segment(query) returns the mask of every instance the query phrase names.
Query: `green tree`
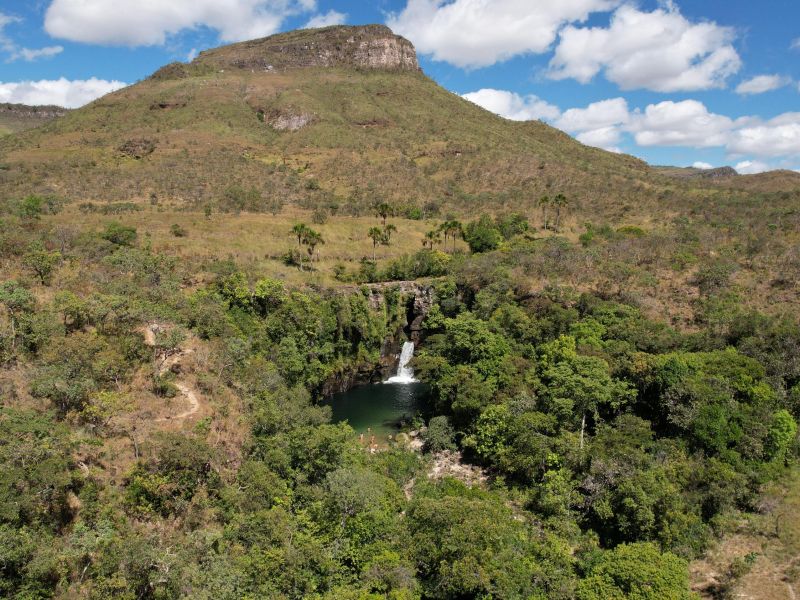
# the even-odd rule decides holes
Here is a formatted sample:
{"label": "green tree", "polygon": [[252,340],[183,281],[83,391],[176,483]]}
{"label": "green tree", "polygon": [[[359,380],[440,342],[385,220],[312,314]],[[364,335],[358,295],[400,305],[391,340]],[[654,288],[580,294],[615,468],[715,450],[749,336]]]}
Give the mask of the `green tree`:
{"label": "green tree", "polygon": [[543,229],[546,230],[549,228],[548,215],[548,207],[553,203],[549,196],[545,195],[540,197],[537,203],[542,211],[542,217]]}
{"label": "green tree", "polygon": [[307,248],[307,252],[309,256],[309,262],[312,262],[315,251],[319,245],[323,245],[325,243],[320,233],[313,230],[308,230],[305,235],[303,240]]}
{"label": "green tree", "polygon": [[105,230],[101,234],[102,238],[118,246],[132,247],[135,243],[137,238],[137,232],[134,227],[126,226],[116,221],[112,221],[107,225]]}
{"label": "green tree", "polygon": [[568,206],[569,202],[567,198],[564,194],[558,193],[553,200],[553,204],[555,208],[556,215],[555,216],[554,230],[558,233],[560,226],[561,214],[564,209]]}
{"label": "green tree", "polygon": [[797,438],[798,427],[796,422],[790,413],[786,409],[782,409],[773,414],[773,421],[768,433],[766,442],[768,457],[773,460],[777,460],[782,461],[786,459],[790,448]]}
{"label": "green tree", "polygon": [[291,233],[297,239],[298,247],[299,249],[302,245],[302,241],[306,234],[309,229],[308,226],[303,223],[298,223],[292,226]]}
{"label": "green tree", "polygon": [[39,280],[42,285],[49,285],[52,274],[55,268],[61,260],[61,254],[56,251],[49,251],[40,243],[34,243],[29,247],[27,252],[23,257],[23,265],[33,273]]}
{"label": "green tree", "polygon": [[580,450],[583,447],[587,416],[592,416],[597,423],[602,409],[615,413],[635,398],[636,392],[628,383],[611,377],[608,363],[598,357],[577,355],[575,339],[569,336],[563,336],[541,348],[542,378],[543,385],[541,392],[550,409],[567,423],[577,417],[580,421]]}
{"label": "green tree", "polygon": [[35,303],[35,298],[29,291],[16,281],[11,280],[0,283],[0,302],[6,309],[9,315],[9,319],[11,328],[11,353],[14,354],[19,328],[19,322],[21,315],[34,309]]}
{"label": "green tree", "polygon": [[381,228],[377,227],[373,227],[369,229],[367,234],[373,243],[373,254],[372,259],[374,263],[376,260],[376,251],[377,245],[383,243],[385,237],[385,233]]}
{"label": "green tree", "polygon": [[492,220],[488,215],[483,215],[476,221],[470,222],[464,230],[463,236],[470,248],[471,252],[476,254],[486,252],[497,249],[502,241],[502,235]]}
{"label": "green tree", "polygon": [[621,544],[612,550],[603,552],[599,559],[589,567],[586,578],[579,583],[577,594],[578,600],[692,600],[698,597],[689,590],[688,566],[686,561],[668,552],[662,554],[656,545],[651,543],[636,543],[634,544]]}
{"label": "green tree", "polygon": [[44,198],[36,195],[28,195],[18,204],[16,212],[22,221],[30,223],[34,221],[38,221],[43,212]]}
{"label": "green tree", "polygon": [[455,439],[455,432],[447,416],[442,416],[431,417],[424,435],[425,449],[430,452],[440,452],[446,450],[456,450]]}
{"label": "green tree", "polygon": [[393,207],[389,204],[385,202],[380,202],[375,205],[374,209],[376,216],[382,219],[382,224],[385,228],[389,216],[393,216],[394,212]]}

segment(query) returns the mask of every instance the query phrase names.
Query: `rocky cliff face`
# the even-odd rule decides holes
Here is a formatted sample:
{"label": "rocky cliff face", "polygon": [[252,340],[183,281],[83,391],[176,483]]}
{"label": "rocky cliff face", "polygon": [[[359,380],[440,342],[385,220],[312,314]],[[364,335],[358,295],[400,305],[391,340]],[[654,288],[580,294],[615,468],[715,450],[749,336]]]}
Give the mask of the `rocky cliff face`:
{"label": "rocky cliff face", "polygon": [[19,104],[0,104],[0,115],[5,115],[17,118],[28,119],[37,119],[45,121],[64,116],[68,111],[68,109],[56,106],[31,106]]}
{"label": "rocky cliff face", "polygon": [[201,53],[195,63],[210,64],[218,68],[236,68],[266,71],[310,67],[349,67],[353,68],[419,71],[415,49],[409,41],[395,34],[388,28],[382,25],[340,26],[296,31],[232,45]]}
{"label": "rocky cliff face", "polygon": [[0,134],[11,132],[18,132],[37,127],[42,125],[52,120],[64,116],[69,110],[56,106],[31,106],[19,104],[0,104]]}
{"label": "rocky cliff face", "polygon": [[322,396],[328,396],[335,393],[347,391],[355,386],[384,381],[397,372],[398,360],[403,344],[408,340],[419,346],[422,341],[422,323],[435,301],[433,286],[413,281],[378,283],[361,286],[369,290],[368,302],[373,310],[380,310],[385,307],[386,295],[389,291],[400,294],[402,304],[405,309],[405,321],[384,339],[379,362],[375,364],[364,363],[350,366],[335,375],[323,384],[321,391]]}

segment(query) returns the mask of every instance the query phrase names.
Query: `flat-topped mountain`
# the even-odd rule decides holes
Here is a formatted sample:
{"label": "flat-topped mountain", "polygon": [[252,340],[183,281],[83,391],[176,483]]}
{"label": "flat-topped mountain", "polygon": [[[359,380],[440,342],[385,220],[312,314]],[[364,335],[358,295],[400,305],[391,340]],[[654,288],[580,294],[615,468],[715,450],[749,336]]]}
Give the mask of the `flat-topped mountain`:
{"label": "flat-topped mountain", "polygon": [[393,33],[388,27],[381,25],[339,26],[316,29],[294,31],[256,40],[239,43],[203,52],[193,62],[197,65],[211,65],[219,67],[266,70],[309,67],[349,67],[375,69],[419,70],[415,49],[409,41]]}
{"label": "flat-topped mountain", "polygon": [[12,197],[34,192],[84,201],[158,199],[195,206],[221,206],[232,187],[256,191],[261,201],[247,205],[247,210],[262,210],[279,202],[307,207],[334,206],[351,213],[362,212],[377,199],[422,207],[431,202],[458,212],[473,211],[478,205],[489,210],[522,209],[531,213],[542,195],[565,193],[587,218],[612,219],[633,213],[646,214],[696,201],[696,195],[768,183],[770,191],[799,189],[800,175],[790,173],[776,180],[768,175],[751,184],[749,175],[717,179],[669,177],[636,158],[584,146],[563,132],[537,121],[516,122],[503,119],[439,86],[420,71],[413,45],[381,24],[295,31],[202,52],[193,62],[168,64],[148,79],[108,95],[39,128],[0,140],[0,193]]}

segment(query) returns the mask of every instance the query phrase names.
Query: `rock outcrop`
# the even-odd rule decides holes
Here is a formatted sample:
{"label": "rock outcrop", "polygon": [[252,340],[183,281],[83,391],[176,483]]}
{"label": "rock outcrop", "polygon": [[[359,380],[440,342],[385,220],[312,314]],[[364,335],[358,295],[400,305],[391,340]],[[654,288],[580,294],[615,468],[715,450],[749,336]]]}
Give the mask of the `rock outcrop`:
{"label": "rock outcrop", "polygon": [[56,106],[31,106],[20,104],[10,104],[0,104],[0,115],[7,115],[19,118],[30,119],[34,119],[46,121],[63,116],[69,112],[68,109]]}
{"label": "rock outcrop", "polygon": [[201,53],[194,62],[214,66],[218,68],[235,68],[266,72],[296,68],[321,67],[348,67],[353,68],[416,71],[420,70],[414,46],[403,37],[395,35],[388,27],[381,25],[339,26],[295,31],[256,40],[239,43]]}

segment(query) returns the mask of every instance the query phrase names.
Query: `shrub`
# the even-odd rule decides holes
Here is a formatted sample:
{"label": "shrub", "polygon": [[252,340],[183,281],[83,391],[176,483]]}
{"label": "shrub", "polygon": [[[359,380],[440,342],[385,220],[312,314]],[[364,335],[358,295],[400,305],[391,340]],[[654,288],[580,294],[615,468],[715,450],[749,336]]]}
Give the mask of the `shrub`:
{"label": "shrub", "polygon": [[123,225],[116,221],[112,221],[107,225],[105,230],[100,235],[100,237],[118,246],[133,246],[137,238],[137,230],[133,227]]}

